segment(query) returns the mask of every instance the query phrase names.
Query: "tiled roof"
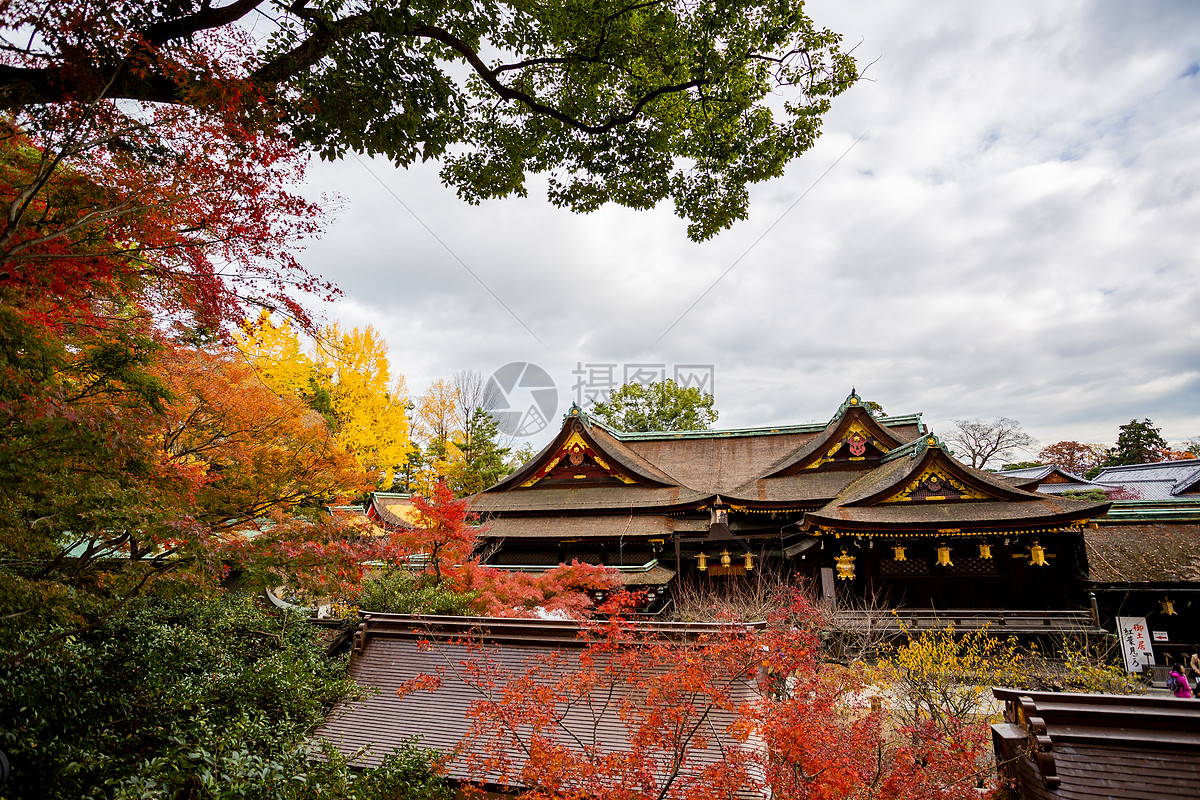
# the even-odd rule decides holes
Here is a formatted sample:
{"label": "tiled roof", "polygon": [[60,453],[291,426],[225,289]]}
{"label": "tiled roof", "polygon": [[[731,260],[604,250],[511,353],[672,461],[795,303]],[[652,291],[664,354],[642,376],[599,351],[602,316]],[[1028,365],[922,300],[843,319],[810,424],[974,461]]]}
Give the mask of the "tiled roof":
{"label": "tiled roof", "polygon": [[1109,488],[1122,487],[1139,494],[1142,500],[1163,500],[1194,492],[1200,487],[1200,458],[1144,464],[1106,467],[1092,480]]}

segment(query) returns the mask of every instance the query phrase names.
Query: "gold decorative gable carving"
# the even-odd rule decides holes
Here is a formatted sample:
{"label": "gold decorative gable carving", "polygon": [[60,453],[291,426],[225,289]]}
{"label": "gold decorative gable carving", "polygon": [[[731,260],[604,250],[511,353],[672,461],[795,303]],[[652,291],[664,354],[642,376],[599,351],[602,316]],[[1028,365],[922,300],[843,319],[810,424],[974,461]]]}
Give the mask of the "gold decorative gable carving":
{"label": "gold decorative gable carving", "polygon": [[534,485],[546,477],[561,463],[566,460],[568,464],[579,464],[584,457],[589,457],[606,472],[611,476],[627,484],[635,484],[635,480],[624,473],[614,468],[585,441],[578,431],[573,431],[561,446],[556,454],[531,476],[527,480],[520,484],[520,488],[526,488]]}
{"label": "gold decorative gable carving", "polygon": [[939,466],[931,465],[924,470],[901,491],[883,500],[883,503],[940,501],[945,500],[984,500],[991,499],[990,495],[984,493],[966,484]]}
{"label": "gold decorative gable carving", "polygon": [[881,452],[885,454],[891,450],[891,446],[881,441],[864,426],[859,420],[855,419],[851,423],[840,439],[835,442],[825,453],[822,457],[807,465],[804,469],[814,469],[834,460],[835,456],[843,447],[848,448],[850,453],[849,460],[854,461],[866,460],[865,449],[868,442]]}

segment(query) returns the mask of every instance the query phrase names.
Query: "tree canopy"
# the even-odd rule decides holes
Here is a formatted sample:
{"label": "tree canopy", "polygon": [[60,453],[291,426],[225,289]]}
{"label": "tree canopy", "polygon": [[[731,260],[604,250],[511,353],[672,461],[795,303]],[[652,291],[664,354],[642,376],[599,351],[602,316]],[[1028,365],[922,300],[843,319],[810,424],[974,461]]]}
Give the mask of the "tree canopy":
{"label": "tree canopy", "polygon": [[991,461],[1007,459],[1017,452],[1026,451],[1037,443],[1035,438],[1023,431],[1019,421],[1004,417],[988,422],[977,419],[953,419],[954,428],[945,440],[955,449],[957,457],[976,468],[985,468]]}
{"label": "tree canopy", "polygon": [[596,403],[591,413],[605,424],[623,431],[698,430],[707,430],[716,420],[719,414],[713,407],[714,398],[711,394],[703,393],[696,387],[680,387],[671,379],[646,385],[628,383],[612,391],[609,400]]}
{"label": "tree canopy", "polygon": [[[748,184],[779,176],[788,162],[813,146],[830,101],[857,80],[856,66],[838,34],[818,26],[798,3],[775,0],[651,0],[647,2],[557,0],[534,4],[495,0],[473,3],[304,0],[234,0],[225,4],[172,0],[127,4],[88,4],[78,1],[9,3],[3,18],[9,45],[0,69],[0,109],[29,118],[61,117],[57,109],[126,99],[158,107],[180,106],[234,119],[335,159],[351,150],[383,155],[402,167],[427,158],[442,161],[442,177],[468,202],[525,193],[527,174],[546,173],[552,203],[586,212],[610,201],[641,210],[670,197],[693,238],[704,239],[746,216]],[[109,104],[107,112],[121,117],[124,108]]]}
{"label": "tree canopy", "polygon": [[1167,448],[1167,444],[1161,434],[1161,430],[1148,419],[1144,419],[1140,422],[1135,419],[1119,427],[1119,433],[1115,447],[1108,450],[1102,466],[1112,466],[1151,463],[1162,460],[1162,454]]}
{"label": "tree canopy", "polygon": [[0,748],[10,755],[13,773],[3,795],[14,800],[73,800],[84,797],[149,800],[180,798],[287,800],[449,800],[454,794],[446,780],[433,774],[432,756],[413,747],[402,748],[379,769],[357,769],[310,739],[332,704],[353,696],[356,690],[341,660],[328,657],[317,629],[295,616],[265,613],[249,597],[234,595],[218,600],[177,598],[169,604],[144,598],[96,629],[74,637],[69,649],[51,658],[29,659],[17,666],[4,665],[2,657],[28,643],[28,630],[0,642]]}
{"label": "tree canopy", "polygon": [[1074,441],[1061,441],[1045,447],[1038,454],[1038,458],[1045,463],[1051,464],[1073,474],[1082,476],[1100,465],[1105,457],[1105,449],[1103,445],[1095,444],[1081,443]]}

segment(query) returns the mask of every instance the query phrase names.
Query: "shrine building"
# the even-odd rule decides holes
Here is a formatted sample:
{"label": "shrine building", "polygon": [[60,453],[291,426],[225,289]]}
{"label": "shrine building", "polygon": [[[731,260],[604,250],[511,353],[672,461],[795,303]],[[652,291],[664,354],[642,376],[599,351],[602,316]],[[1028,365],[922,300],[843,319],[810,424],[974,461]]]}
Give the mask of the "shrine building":
{"label": "shrine building", "polygon": [[872,598],[876,605],[919,611],[956,610],[1027,612],[1032,626],[1098,621],[1088,609],[1087,556],[1082,530],[1108,510],[1109,503],[1084,501],[1025,490],[1029,477],[1006,477],[963,465],[917,415],[876,417],[853,391],[827,423],[724,430],[630,433],[611,429],[572,405],[556,438],[514,474],[471,498],[493,552],[488,563],[510,570],[542,571],[573,559],[618,568],[629,586],[649,589],[647,611],[653,614],[676,581],[734,581],[764,567],[809,579],[827,600],[851,608]]}

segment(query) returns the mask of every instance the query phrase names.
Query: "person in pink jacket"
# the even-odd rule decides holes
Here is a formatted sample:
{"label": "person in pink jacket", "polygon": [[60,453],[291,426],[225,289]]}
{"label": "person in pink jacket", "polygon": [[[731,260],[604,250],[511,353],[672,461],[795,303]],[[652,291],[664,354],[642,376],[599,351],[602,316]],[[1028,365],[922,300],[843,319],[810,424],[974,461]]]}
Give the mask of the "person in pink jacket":
{"label": "person in pink jacket", "polygon": [[1181,665],[1177,664],[1173,665],[1168,680],[1168,686],[1177,698],[1192,698],[1192,694],[1188,680]]}

